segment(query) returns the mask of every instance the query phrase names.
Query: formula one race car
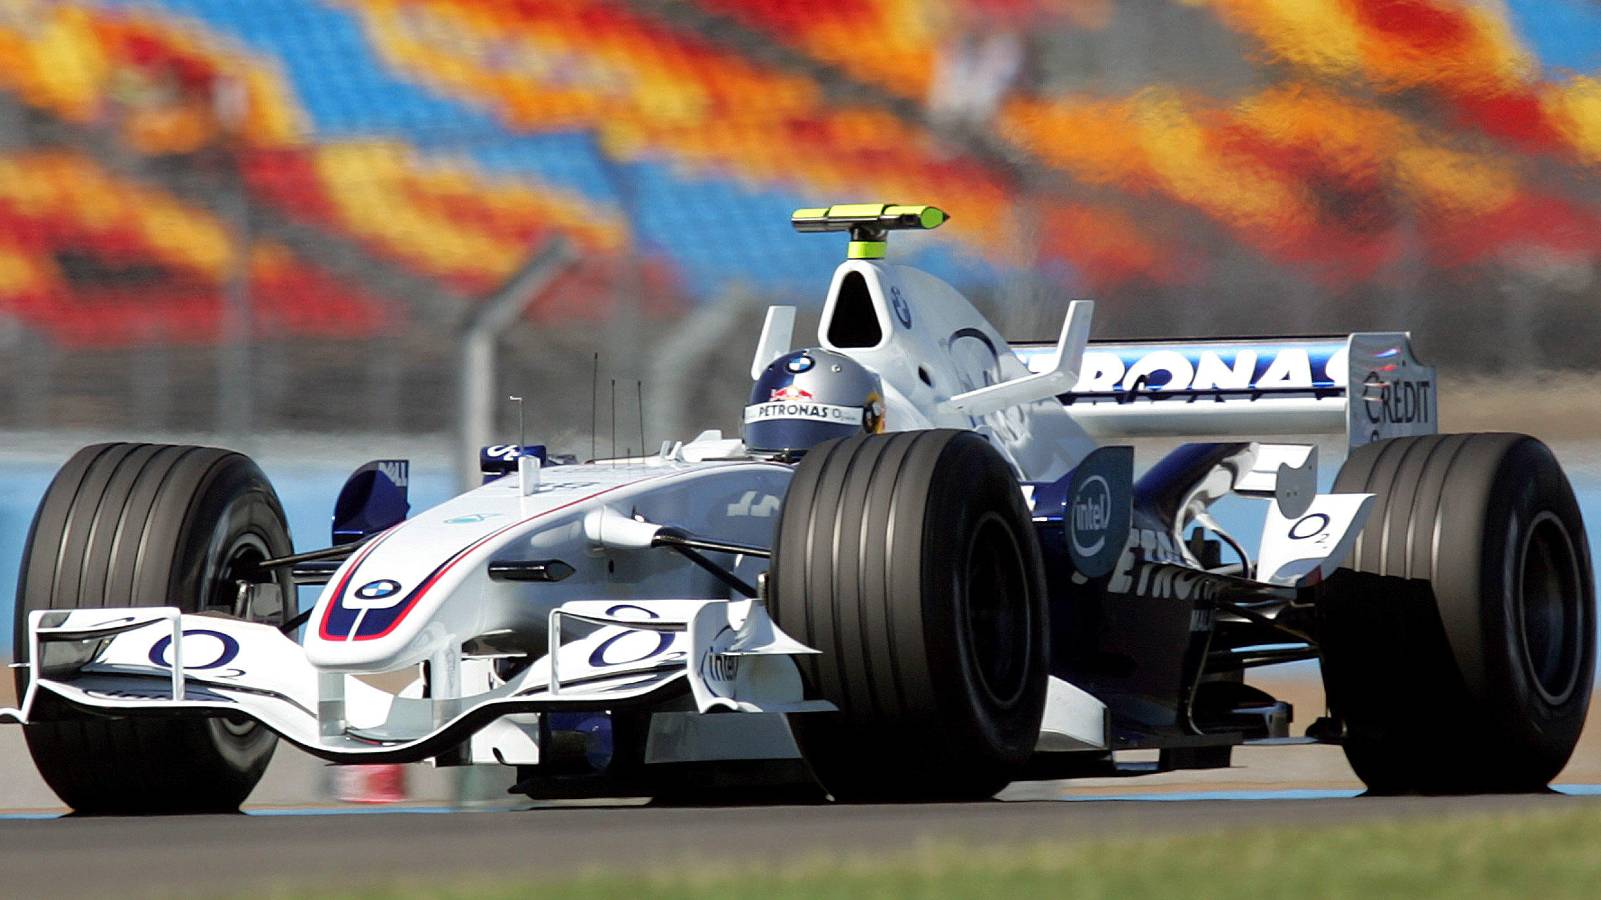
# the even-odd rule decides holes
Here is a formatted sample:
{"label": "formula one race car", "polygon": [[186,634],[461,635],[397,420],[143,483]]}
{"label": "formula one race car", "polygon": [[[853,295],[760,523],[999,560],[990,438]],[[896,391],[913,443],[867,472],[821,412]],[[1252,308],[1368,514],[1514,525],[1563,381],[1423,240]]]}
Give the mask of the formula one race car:
{"label": "formula one race car", "polygon": [[[485,484],[408,519],[406,462],[380,461],[358,468],[334,503],[332,547],[295,553],[273,487],[246,456],[207,447],[109,444],[87,447],[68,460],[42,499],[25,551],[15,614],[21,708],[0,715],[22,724],[39,771],[65,802],[84,812],[234,809],[250,793],[280,738],[336,764],[402,761],[517,766],[517,790],[536,796],[654,796],[809,785],[841,800],[986,798],[1013,780],[1134,772],[1123,751],[1159,750],[1145,770],[1225,766],[1236,744],[1291,740],[1291,706],[1243,681],[1249,667],[1319,659],[1330,709],[1298,738],[1341,743],[1358,775],[1377,792],[1537,790],[1561,770],[1582,729],[1595,666],[1595,599],[1586,535],[1567,477],[1539,440],[1514,434],[1437,435],[1436,381],[1400,332],[1313,338],[1089,342],[1092,304],[1072,302],[1055,344],[1010,344],[948,284],[882,259],[890,231],[942,225],[938,208],[870,204],[799,210],[792,221],[800,232],[849,232],[849,253],[829,287],[816,348],[792,349],[793,309],[770,309],[751,370],[756,383],[738,440],[710,432],[647,457],[569,464],[526,443],[484,450]],[[1134,450],[1118,438],[1343,433],[1351,450],[1328,493],[1319,493],[1315,444],[1238,441],[1186,443],[1135,473]],[[1254,553],[1219,521],[1224,497],[1262,522]],[[411,673],[410,686],[393,694],[372,685],[377,673]],[[296,585],[325,584],[314,608],[297,615]]]}

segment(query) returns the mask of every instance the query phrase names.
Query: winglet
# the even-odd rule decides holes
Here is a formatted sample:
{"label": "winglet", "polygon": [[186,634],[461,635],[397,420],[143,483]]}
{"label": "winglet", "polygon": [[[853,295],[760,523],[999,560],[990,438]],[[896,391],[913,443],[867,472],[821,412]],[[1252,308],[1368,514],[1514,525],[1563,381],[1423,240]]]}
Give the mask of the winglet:
{"label": "winglet", "polygon": [[791,306],[769,306],[751,369],[752,380],[758,380],[767,366],[780,356],[788,352],[791,347],[796,309]]}
{"label": "winglet", "polygon": [[1094,307],[1093,301],[1077,300],[1070,303],[1054,356],[1046,371],[955,395],[945,402],[948,407],[960,413],[976,416],[1070,392],[1077,382],[1079,370],[1089,337]]}

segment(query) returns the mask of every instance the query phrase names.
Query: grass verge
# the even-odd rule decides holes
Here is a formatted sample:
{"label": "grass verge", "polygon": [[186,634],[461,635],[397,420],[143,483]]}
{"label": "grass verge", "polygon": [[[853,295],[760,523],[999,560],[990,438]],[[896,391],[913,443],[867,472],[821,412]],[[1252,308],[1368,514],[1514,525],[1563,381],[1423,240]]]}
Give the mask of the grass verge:
{"label": "grass verge", "polygon": [[758,897],[762,900],[875,897],[959,898],[1040,896],[1100,898],[1317,897],[1440,897],[1575,898],[1601,896],[1601,804],[1586,803],[1573,810],[1394,821],[1342,827],[1290,827],[1160,838],[1041,842],[1009,847],[933,844],[908,852],[828,858],[818,856],[774,866],[682,863],[643,874],[596,874],[553,881],[531,878],[374,885],[331,896],[370,898],[409,897],[717,898]]}

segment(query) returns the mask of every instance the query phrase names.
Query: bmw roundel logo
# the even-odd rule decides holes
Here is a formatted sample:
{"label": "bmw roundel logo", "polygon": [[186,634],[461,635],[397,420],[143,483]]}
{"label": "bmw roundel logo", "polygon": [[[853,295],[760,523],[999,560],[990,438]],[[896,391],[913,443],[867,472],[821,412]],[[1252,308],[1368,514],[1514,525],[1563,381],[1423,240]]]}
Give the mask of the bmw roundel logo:
{"label": "bmw roundel logo", "polygon": [[358,598],[367,599],[382,599],[392,596],[400,591],[401,586],[398,582],[388,579],[381,579],[364,584],[356,590],[355,594]]}
{"label": "bmw roundel logo", "polygon": [[891,286],[891,302],[896,316],[903,326],[909,329],[912,323],[912,317],[910,307],[898,286]]}
{"label": "bmw roundel logo", "polygon": [[786,364],[786,369],[792,373],[804,373],[814,367],[815,363],[814,359],[808,355],[802,355],[790,359]]}

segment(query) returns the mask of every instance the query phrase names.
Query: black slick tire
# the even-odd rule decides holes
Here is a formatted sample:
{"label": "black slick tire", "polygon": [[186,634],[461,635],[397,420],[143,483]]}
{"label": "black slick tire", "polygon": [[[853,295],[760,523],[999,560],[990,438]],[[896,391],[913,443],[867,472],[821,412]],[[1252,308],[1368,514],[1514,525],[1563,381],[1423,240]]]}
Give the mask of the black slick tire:
{"label": "black slick tire", "polygon": [[1577,742],[1587,714],[1596,654],[1595,593],[1585,529],[1570,484],[1546,445],[1531,437],[1512,433],[1408,436],[1355,449],[1336,479],[1334,491],[1375,493],[1375,503],[1346,569],[1336,573],[1320,593],[1318,615],[1324,679],[1331,711],[1344,725],[1344,750],[1356,774],[1376,793],[1467,793],[1541,790],[1563,769]]}
{"label": "black slick tire", "polygon": [[969,800],[990,797],[1020,773],[1036,745],[1047,685],[1048,622],[1041,556],[1019,485],[1006,461],[979,435],[966,431],[932,430],[836,439],[812,449],[799,465],[783,506],[767,585],[769,610],[781,629],[821,653],[797,658],[809,695],[831,701],[840,711],[791,716],[803,754],[827,790],[839,801]]}
{"label": "black slick tire", "polygon": [[[15,611],[16,659],[27,659],[27,616],[32,610],[115,608],[174,605],[186,612],[234,613],[238,577],[256,561],[293,552],[284,514],[275,492],[259,468],[244,455],[214,448],[118,443],[85,447],[61,468],[42,499],[31,527],[21,566]],[[276,736],[260,725],[218,718],[85,718],[26,725],[25,740],[42,777],[65,803],[81,814],[133,814],[235,811],[260,779],[276,746]],[[287,571],[280,572],[271,589],[259,593],[251,611],[254,618],[280,622],[293,613],[295,593]],[[18,670],[18,692],[25,688],[25,670]]]}

